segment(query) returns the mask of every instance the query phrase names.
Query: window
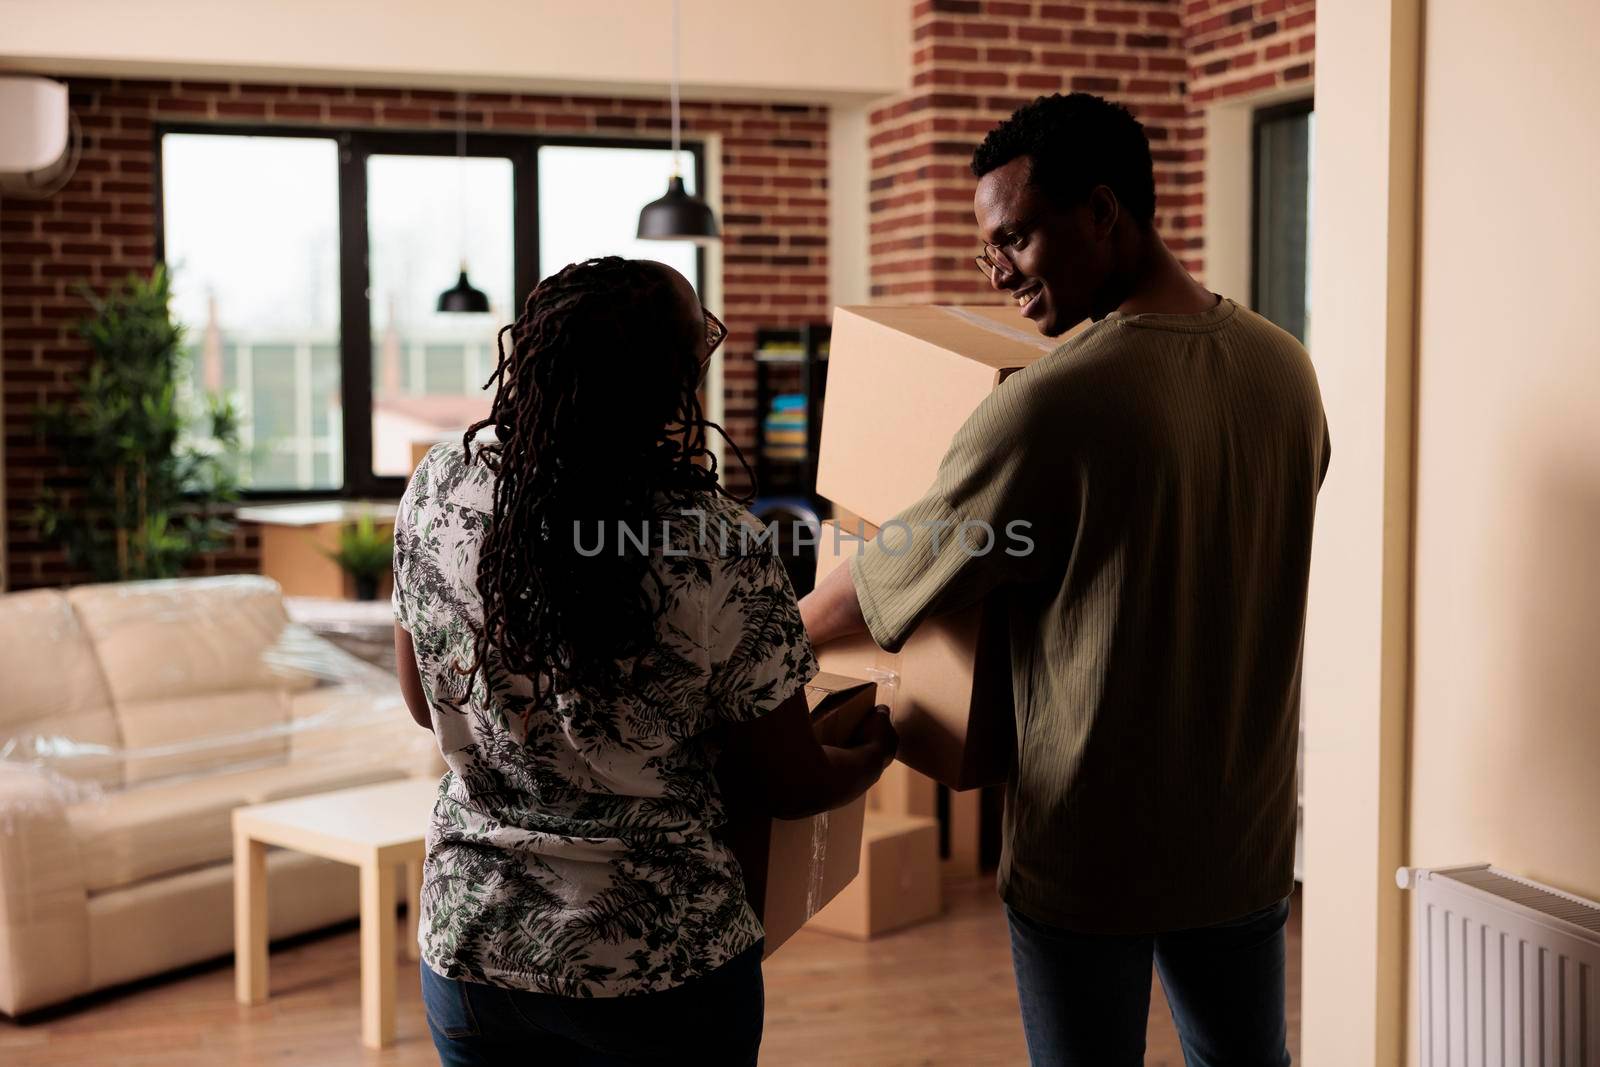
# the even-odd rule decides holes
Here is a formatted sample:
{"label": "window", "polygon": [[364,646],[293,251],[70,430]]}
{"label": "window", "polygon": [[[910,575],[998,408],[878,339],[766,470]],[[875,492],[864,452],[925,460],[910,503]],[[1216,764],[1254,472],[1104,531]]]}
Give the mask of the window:
{"label": "window", "polygon": [[243,482],[250,489],[315,491],[338,488],[343,479],[339,426],[340,368],[338,155],[335,141],[319,138],[222,136],[184,133],[167,135],[162,142],[164,257],[173,272],[174,314],[186,327],[195,387],[233,394],[242,418]]}
{"label": "window", "polygon": [[[672,153],[663,145],[468,134],[464,160],[449,133],[248,130],[169,126],[158,130],[161,257],[173,271],[174,315],[187,327],[195,388],[230,394],[242,414],[245,488],[254,495],[329,494],[399,496],[417,448],[458,434],[489,411],[484,385],[498,360],[497,331],[515,318],[536,281],[571,261],[609,254],[667,261],[701,287],[704,254],[689,243],[635,241],[638,209],[665,191]],[[438,313],[438,295],[453,285],[464,261],[472,284],[489,297],[489,314]],[[682,152],[685,183],[693,191],[700,178],[699,150]]]}
{"label": "window", "polygon": [[[538,152],[541,279],[567,264],[606,254],[662,261],[692,280],[697,280],[696,247],[691,243],[636,240],[637,209],[630,213],[612,210],[607,205],[628,204],[640,207],[663,196],[672,172],[671,151],[627,147],[601,148],[554,145],[540,148]],[[687,193],[698,196],[692,168],[684,176]]]}
{"label": "window", "polygon": [[1256,310],[1306,343],[1309,336],[1310,320],[1309,279],[1309,221],[1312,202],[1311,151],[1314,116],[1310,100],[1257,111],[1255,118],[1254,141],[1254,221],[1252,302]]}
{"label": "window", "polygon": [[[488,414],[491,396],[482,389],[497,360],[496,332],[502,324],[514,319],[514,165],[511,159],[373,154],[367,161],[368,268],[374,367],[372,383],[372,468],[377,477],[410,475],[413,447],[455,433]],[[458,268],[468,269],[471,283],[489,297],[489,314],[437,312],[438,295],[456,283]]]}

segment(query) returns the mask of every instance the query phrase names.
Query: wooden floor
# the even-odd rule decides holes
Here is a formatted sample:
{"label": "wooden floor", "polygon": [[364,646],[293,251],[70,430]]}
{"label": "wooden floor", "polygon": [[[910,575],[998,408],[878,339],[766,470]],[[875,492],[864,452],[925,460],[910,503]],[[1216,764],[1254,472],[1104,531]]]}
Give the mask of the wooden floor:
{"label": "wooden floor", "polygon": [[[765,965],[767,1011],[763,1065],[978,1065],[1026,1063],[1003,913],[989,879],[947,884],[947,911],[941,920],[866,944],[803,931]],[[187,1067],[266,1064],[322,1067],[438,1064],[423,1018],[416,965],[399,959],[398,1044],[380,1052],[360,1047],[358,937],[352,925],[287,943],[271,954],[271,1000],[254,1008],[234,1004],[232,962],[224,961],[82,1000],[18,1024],[0,1016],[0,1063],[10,1067]],[[1152,1004],[1146,1067],[1182,1067],[1182,1057],[1158,983]],[[1299,1062],[1299,899],[1289,926],[1290,1048]]]}

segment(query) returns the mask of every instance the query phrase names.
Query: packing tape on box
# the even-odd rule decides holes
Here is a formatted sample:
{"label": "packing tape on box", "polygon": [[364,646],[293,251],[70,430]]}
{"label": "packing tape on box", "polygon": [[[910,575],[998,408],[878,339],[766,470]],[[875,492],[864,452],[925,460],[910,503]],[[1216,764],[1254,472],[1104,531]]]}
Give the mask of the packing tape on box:
{"label": "packing tape on box", "polygon": [[[828,901],[824,898],[826,865],[830,824],[829,812],[823,812],[811,818],[812,835],[805,908],[805,913],[808,918],[816,913]],[[892,707],[897,690],[899,674],[890,668],[868,667],[862,673],[876,685],[875,704]]]}
{"label": "packing tape on box", "polygon": [[823,812],[811,818],[812,833],[811,860],[809,867],[805,909],[805,917],[810,918],[827,902],[823,897],[825,864],[827,857],[827,844],[829,825],[829,812]]}
{"label": "packing tape on box", "polygon": [[979,314],[966,307],[941,305],[940,310],[979,328],[1017,342],[1029,345],[1046,352],[1052,352],[1058,347],[1058,343],[1049,339],[1042,339],[1037,333],[1009,326]]}
{"label": "packing tape on box", "polygon": [[898,672],[888,668],[873,666],[864,669],[863,674],[876,685],[875,704],[893,708],[897,691],[899,676]]}

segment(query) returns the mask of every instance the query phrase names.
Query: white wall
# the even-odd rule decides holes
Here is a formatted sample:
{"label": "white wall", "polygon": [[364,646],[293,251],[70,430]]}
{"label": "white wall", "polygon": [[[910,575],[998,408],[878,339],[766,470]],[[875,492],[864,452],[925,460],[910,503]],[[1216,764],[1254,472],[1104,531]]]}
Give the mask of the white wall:
{"label": "white wall", "polygon": [[1496,0],[1428,0],[1422,144],[1415,615],[1409,862],[1422,867],[1486,861],[1591,898],[1600,898],[1600,335],[1596,329],[1600,236],[1600,74],[1595,65],[1600,8],[1593,0],[1548,0],[1536,13]]}
{"label": "white wall", "polygon": [[[655,93],[670,79],[670,0],[161,0],[0,0],[0,67],[56,73],[234,77],[483,88],[549,89],[606,93]],[[902,0],[682,0],[682,76],[687,95],[828,101],[882,96],[910,88],[910,3]]]}
{"label": "white wall", "polygon": [[1415,1037],[1404,1029],[1409,954],[1404,899],[1391,887],[1394,866],[1491,862],[1585,896],[1600,898],[1600,481],[1600,346],[1592,326],[1600,219],[1594,175],[1600,172],[1600,77],[1591,61],[1600,15],[1592,0],[1551,0],[1536,16],[1496,0],[1351,0],[1318,9],[1316,178],[1318,198],[1312,241],[1316,361],[1332,428],[1335,457],[1320,503],[1306,650],[1308,872],[1305,909],[1303,1051],[1310,1065],[1416,1063]]}

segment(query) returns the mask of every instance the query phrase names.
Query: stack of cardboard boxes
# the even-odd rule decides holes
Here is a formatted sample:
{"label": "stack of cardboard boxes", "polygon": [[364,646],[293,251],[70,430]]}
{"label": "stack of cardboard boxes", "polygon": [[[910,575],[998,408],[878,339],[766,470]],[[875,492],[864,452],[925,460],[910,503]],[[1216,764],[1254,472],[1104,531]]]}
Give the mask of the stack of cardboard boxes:
{"label": "stack of cardboard boxes", "polygon": [[[1005,781],[1014,758],[1015,736],[1005,618],[994,602],[926,621],[897,654],[886,653],[864,636],[818,649],[823,672],[806,687],[816,735],[826,745],[847,739],[874,703],[888,704],[900,739],[898,758],[867,797],[823,815],[794,821],[742,815],[728,828],[752,901],[766,928],[769,956],[801,926],[864,939],[934,917],[940,912],[940,830],[936,813],[936,783],[950,787],[950,866],[965,873],[978,871],[978,787]],[[835,520],[823,525],[818,548],[818,582],[847,561],[887,522],[929,490],[950,440],[976,406],[1007,377],[1055,349],[1011,309],[950,307],[836,308],[819,458],[818,491],[834,504]]]}
{"label": "stack of cardboard boxes", "polygon": [[[863,636],[818,649],[823,670],[858,677],[891,670],[896,683],[890,693],[880,684],[879,702],[889,703],[900,740],[899,759],[868,796],[859,878],[812,919],[812,927],[865,937],[930,917],[939,911],[939,839],[934,782],[950,787],[950,866],[964,874],[978,871],[979,787],[1005,781],[1014,758],[1015,732],[1004,614],[992,603],[929,620],[893,655]],[[835,505],[835,521],[823,525],[818,548],[818,581],[850,559],[887,522],[929,490],[950,440],[978,404],[1008,376],[1052,352],[1061,341],[1043,338],[1010,307],[842,307],[835,310],[818,468],[818,491]]]}

